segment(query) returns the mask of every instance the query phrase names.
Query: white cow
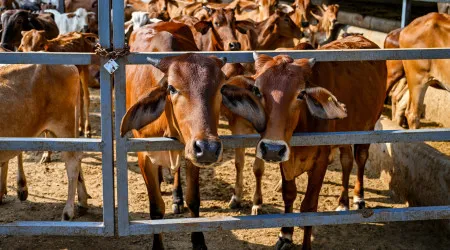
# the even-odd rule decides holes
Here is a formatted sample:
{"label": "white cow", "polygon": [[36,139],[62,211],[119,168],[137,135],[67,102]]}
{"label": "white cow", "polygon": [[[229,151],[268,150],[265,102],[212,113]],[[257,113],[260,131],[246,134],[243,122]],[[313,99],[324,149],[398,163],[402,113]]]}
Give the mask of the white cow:
{"label": "white cow", "polygon": [[55,21],[58,27],[60,34],[65,34],[71,32],[87,32],[89,23],[88,18],[89,12],[82,8],[78,8],[75,12],[61,14],[57,10],[49,9],[45,10],[45,12],[53,14],[55,18]]}

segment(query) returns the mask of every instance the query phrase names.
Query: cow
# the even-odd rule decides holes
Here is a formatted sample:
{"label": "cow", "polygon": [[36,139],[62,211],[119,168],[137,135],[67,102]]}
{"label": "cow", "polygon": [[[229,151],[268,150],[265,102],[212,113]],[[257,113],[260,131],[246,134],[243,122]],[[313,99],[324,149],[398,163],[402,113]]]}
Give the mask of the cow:
{"label": "cow", "polygon": [[71,32],[89,32],[89,27],[88,12],[84,9],[80,8],[73,12],[60,14],[57,10],[51,9],[45,10],[45,13],[49,13],[53,14],[55,22],[59,30],[59,34],[65,34]]}
{"label": "cow", "polygon": [[0,3],[0,11],[6,10],[10,10],[20,8],[20,6],[17,0],[1,0]]}
{"label": "cow", "polygon": [[273,14],[277,8],[278,4],[278,0],[256,0],[254,1],[238,0],[235,5],[236,15],[236,20],[245,20],[250,19],[256,22],[260,22],[266,20],[269,16]]}
{"label": "cow", "polygon": [[[79,75],[76,67],[68,65],[1,65],[0,70],[0,77],[2,81],[0,88],[0,101],[8,107],[0,112],[1,123],[0,136],[5,137],[36,137],[46,130],[52,131],[57,137],[68,138],[73,138],[77,136],[76,131],[77,127],[79,99],[80,94]],[[62,214],[62,220],[70,220],[74,218],[75,210],[75,194],[78,193],[79,208],[87,209],[87,199],[89,198],[84,181],[81,166],[82,152],[63,152],[68,178],[68,198]],[[6,184],[8,168],[8,161],[20,153],[20,151],[0,151],[0,204],[6,192]],[[18,191],[19,199],[24,200],[28,194],[25,176],[19,164]]]}
{"label": "cow", "polygon": [[21,41],[22,35],[22,31],[27,31],[32,29],[43,30],[45,31],[45,38],[50,39],[57,37],[59,33],[58,28],[51,14],[33,14],[23,10],[8,10],[1,15],[1,19],[3,30],[1,38],[1,46],[6,49],[13,50],[19,46]]}
{"label": "cow", "polygon": [[137,29],[145,25],[162,21],[162,20],[155,18],[150,18],[150,16],[148,12],[138,11],[131,13],[131,19],[124,24],[125,26],[125,33],[128,41],[130,35],[132,31]]}
{"label": "cow", "polygon": [[[306,193],[300,208],[301,212],[317,212],[319,195],[332,147],[328,146],[315,146],[293,147],[289,144],[293,133],[302,132],[320,132],[372,130],[382,111],[386,85],[386,67],[384,61],[344,62],[321,62],[315,63],[315,59],[303,59],[295,60],[285,55],[280,55],[273,58],[266,55],[254,54],[256,71],[254,85],[249,87],[258,97],[258,103],[252,104],[253,120],[262,120],[265,113],[266,127],[256,148],[256,157],[269,162],[280,163],[282,182],[282,194],[285,205],[285,213],[293,213],[293,204],[297,195],[295,178],[304,172],[308,172],[308,183]],[[364,166],[368,156],[369,144],[354,145],[354,155],[358,168],[357,181],[355,187],[354,201],[363,206],[363,182]],[[341,153],[340,161],[343,167],[343,189],[339,201],[348,206],[348,178],[353,165],[352,145],[339,145]],[[360,36],[351,36],[326,45],[321,49],[366,48],[379,48],[374,43]],[[279,240],[276,245],[276,249],[289,249],[292,245],[293,228],[283,227],[281,231]],[[237,88],[232,85],[223,85],[222,90],[224,106],[235,107],[236,94],[227,92]],[[304,227],[303,249],[311,249],[311,227]],[[248,106],[239,108],[250,110]],[[256,108],[263,106],[261,111]]]}
{"label": "cow", "polygon": [[[150,203],[150,219],[162,219],[165,212],[165,204],[161,197],[159,167],[172,167],[175,171],[179,171],[180,158],[183,153],[186,159],[187,192],[186,201],[192,217],[199,217],[200,198],[199,189],[199,168],[216,163],[222,156],[222,144],[217,133],[220,108],[222,98],[220,90],[226,78],[220,68],[225,64],[225,58],[208,57],[197,54],[185,54],[179,56],[167,57],[160,60],[148,59],[151,65],[129,65],[126,69],[126,84],[127,92],[126,105],[128,110],[122,120],[120,131],[122,136],[131,130],[136,138],[165,136],[175,138],[184,144],[184,150],[180,151],[146,152],[138,152],[138,163],[146,184]],[[130,52],[171,51],[193,51],[197,50],[191,31],[185,24],[171,22],[160,22],[142,27],[131,34],[130,41]],[[203,233],[195,232],[190,236],[194,249],[206,249]],[[153,245],[155,249],[163,249],[162,234],[155,234]],[[244,117],[246,110],[230,109]],[[178,201],[183,204],[182,195]],[[175,196],[178,190],[174,190]],[[180,181],[175,178],[175,182]]]}
{"label": "cow", "polygon": [[[410,95],[406,112],[407,121],[410,129],[416,129],[420,127],[420,116],[426,90],[432,84],[436,85],[450,92],[450,76],[447,69],[450,65],[450,60],[443,59],[433,60],[404,60],[403,65]],[[414,20],[400,32],[399,43],[399,48],[427,48],[450,47],[450,39],[449,32],[450,14],[430,13]]]}
{"label": "cow", "polygon": [[[94,44],[91,39],[97,40],[96,34],[72,32],[58,36],[57,38],[48,41],[45,37],[44,31],[30,30],[22,33],[23,38],[20,45],[18,51],[25,52],[37,51],[60,52],[94,52]],[[77,65],[80,75],[82,90],[82,109],[79,130],[80,134],[83,134],[87,137],[91,137],[91,129],[89,115],[89,110],[90,102],[88,85],[90,81],[90,74],[88,65]]]}
{"label": "cow", "polygon": [[437,3],[438,11],[440,13],[450,14],[450,3]]}
{"label": "cow", "polygon": [[294,9],[294,11],[291,15],[291,19],[298,25],[302,27],[306,27],[308,26],[312,16],[311,17],[310,11],[311,13],[311,1],[309,0],[295,0],[295,2],[291,5]]}

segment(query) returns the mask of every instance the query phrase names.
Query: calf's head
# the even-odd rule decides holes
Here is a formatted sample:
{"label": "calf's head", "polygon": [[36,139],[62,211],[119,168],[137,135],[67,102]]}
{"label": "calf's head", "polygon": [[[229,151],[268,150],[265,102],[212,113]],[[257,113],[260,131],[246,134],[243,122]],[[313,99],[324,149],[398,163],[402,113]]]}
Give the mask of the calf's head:
{"label": "calf's head", "polygon": [[[173,136],[185,145],[185,157],[198,166],[205,166],[216,162],[221,159],[223,147],[218,135],[218,125],[221,102],[222,102],[221,88],[226,78],[220,68],[225,64],[226,59],[221,59],[214,57],[207,57],[197,54],[186,54],[179,56],[169,57],[159,60],[154,60],[149,58],[149,62],[165,74],[156,87],[130,107],[122,121],[121,130],[122,135],[133,129],[138,130],[158,119],[164,113],[172,130],[174,130]],[[231,111],[240,114],[241,110],[230,108]]]}
{"label": "calf's head", "polygon": [[45,50],[45,46],[47,42],[47,40],[45,36],[45,31],[41,30],[40,31],[34,29],[27,31],[23,31],[21,32],[22,36],[21,42],[18,51],[23,52],[40,51]]}
{"label": "calf's head", "polygon": [[248,28],[253,25],[248,21],[236,21],[234,11],[234,9],[212,9],[205,6],[203,8],[207,10],[209,17],[207,20],[201,21],[195,24],[194,26],[197,31],[205,35],[210,29],[217,44],[217,50],[233,51],[237,51],[241,49],[241,45],[236,36],[236,30],[242,33],[242,34],[246,34]]}
{"label": "calf's head", "polygon": [[322,87],[315,87],[310,83],[314,59],[304,59],[294,60],[288,56],[284,55],[280,55],[273,58],[265,55],[259,55],[255,54],[255,66],[256,70],[254,92],[259,94],[258,102],[261,104],[254,107],[263,107],[263,112],[266,116],[266,121],[265,130],[261,132],[261,139],[258,144],[256,156],[266,161],[273,162],[283,162],[289,160],[290,148],[289,143],[293,133],[299,122],[305,123],[301,119],[308,117],[301,112],[307,112],[316,117],[323,119],[334,119],[346,117],[346,112],[345,105],[339,102],[334,95]]}

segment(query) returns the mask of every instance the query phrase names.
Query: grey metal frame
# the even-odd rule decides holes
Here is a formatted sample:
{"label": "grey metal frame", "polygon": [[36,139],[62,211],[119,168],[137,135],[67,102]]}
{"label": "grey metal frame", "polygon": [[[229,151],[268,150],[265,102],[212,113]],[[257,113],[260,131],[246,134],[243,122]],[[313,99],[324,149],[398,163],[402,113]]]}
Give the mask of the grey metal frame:
{"label": "grey metal frame", "polygon": [[[117,163],[118,217],[118,236],[139,235],[166,232],[183,232],[206,231],[228,230],[250,228],[264,228],[288,226],[307,226],[377,222],[450,219],[450,205],[429,207],[390,209],[371,209],[359,211],[333,212],[247,216],[212,218],[195,218],[129,221],[128,198],[128,183],[127,152],[174,150],[183,148],[182,144],[177,141],[167,138],[149,138],[129,139],[120,137],[119,125],[115,129]],[[291,146],[353,144],[360,143],[406,142],[429,141],[450,141],[450,129],[428,129],[424,130],[388,131],[368,131],[321,133],[311,133],[295,134],[291,142]],[[434,49],[400,49],[378,50],[338,50],[316,51],[258,51],[273,56],[279,54],[288,54],[294,58],[309,58],[314,57],[318,61],[351,61],[417,59],[431,59],[450,58],[450,48],[438,48]],[[156,53],[132,53],[119,61],[119,69],[115,74],[115,124],[120,124],[122,118],[125,114],[125,64],[148,64],[146,57],[159,58],[182,54],[187,52],[174,52],[168,53],[158,52]],[[114,32],[114,47],[120,49],[123,45],[123,0],[113,0]],[[242,135],[238,136],[221,136],[225,148],[234,148],[255,147],[260,135]],[[252,52],[241,51],[239,52],[194,52],[206,55],[226,56],[228,62],[253,62]]]}
{"label": "grey metal frame", "polygon": [[[114,182],[113,165],[114,161],[113,148],[112,115],[112,92],[111,75],[101,66],[100,79],[101,91],[101,139],[67,138],[0,138],[0,150],[23,150],[40,151],[47,150],[70,151],[93,151],[102,153],[103,204],[103,222],[68,222],[46,221],[20,221],[4,224],[0,224],[0,235],[64,235],[77,236],[92,235],[113,236],[115,231],[114,200]],[[0,53],[0,64],[65,64],[69,63],[79,65],[86,65],[91,63],[96,55],[91,53],[23,53],[8,52],[4,53]],[[110,47],[110,0],[99,0],[99,6],[102,6],[99,11],[99,31],[100,43],[105,49]],[[101,62],[105,63],[107,59],[101,58]],[[59,1],[63,6],[64,1]]]}

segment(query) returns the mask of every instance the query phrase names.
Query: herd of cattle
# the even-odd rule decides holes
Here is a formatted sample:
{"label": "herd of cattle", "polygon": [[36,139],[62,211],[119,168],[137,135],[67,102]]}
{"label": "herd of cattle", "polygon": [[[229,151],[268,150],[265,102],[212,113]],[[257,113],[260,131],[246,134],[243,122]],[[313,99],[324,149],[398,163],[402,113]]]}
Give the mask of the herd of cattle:
{"label": "herd of cattle", "polygon": [[[393,116],[400,124],[403,115],[411,128],[418,128],[422,102],[428,85],[450,90],[449,60],[317,62],[313,59],[293,59],[285,54],[272,57],[254,52],[254,64],[227,63],[225,58],[188,53],[159,60],[148,58],[149,65],[130,65],[126,67],[127,111],[120,125],[122,137],[132,130],[134,137],[167,137],[176,138],[185,145],[184,151],[138,152],[138,162],[147,187],[151,219],[163,219],[166,208],[160,191],[161,168],[170,168],[174,176],[173,213],[181,213],[184,203],[180,175],[180,166],[184,155],[187,181],[186,203],[193,217],[199,217],[200,202],[199,183],[199,169],[221,161],[223,149],[218,133],[219,116],[226,117],[233,135],[258,133],[262,136],[257,146],[253,169],[256,180],[252,211],[253,216],[260,213],[263,200],[261,186],[265,162],[279,163],[281,176],[279,188],[282,193],[286,213],[293,213],[293,204],[297,194],[295,178],[305,172],[309,173],[305,197],[300,208],[301,212],[317,211],[319,195],[326,170],[332,159],[332,149],[339,149],[342,168],[342,192],[339,198],[337,210],[348,210],[350,201],[348,193],[350,173],[355,160],[358,167],[353,202],[356,209],[365,208],[363,179],[365,164],[369,156],[369,144],[328,146],[290,147],[290,141],[294,132],[371,131],[381,114],[386,97],[392,94]],[[361,34],[346,34],[343,38],[333,41],[338,5],[316,6],[307,0],[296,0],[293,5],[280,4],[275,0],[236,0],[228,4],[190,1],[156,0],[145,2],[138,0],[125,0],[126,36],[131,52],[174,51],[205,51],[335,49],[380,49]],[[1,65],[0,70],[0,101],[5,108],[0,112],[1,137],[35,137],[45,132],[46,136],[65,137],[90,136],[89,109],[89,86],[97,85],[98,66],[48,65]],[[2,4],[1,27],[1,51],[94,52],[97,35],[97,0],[65,0],[68,13],[62,14],[53,9],[51,4],[5,0]],[[385,42],[385,48],[407,48],[448,47],[450,43],[450,15],[431,13],[415,20],[404,29],[391,32]],[[87,208],[88,195],[81,169],[81,153],[65,151],[64,156],[67,170],[69,187],[68,197],[62,220],[74,219],[76,191],[80,207]],[[1,151],[0,204],[6,192],[6,179],[9,159],[19,155],[18,197],[22,200],[27,199],[27,186],[19,152]],[[229,206],[235,208],[241,205],[243,190],[244,149],[235,149],[236,184]],[[292,246],[293,227],[286,227],[281,229],[276,249],[287,249]],[[192,238],[193,249],[207,249],[202,232],[193,232]],[[311,248],[311,227],[304,227],[303,249]],[[153,248],[163,249],[162,235],[155,235]],[[51,161],[48,151],[41,161]],[[401,100],[409,90],[409,100]]]}

